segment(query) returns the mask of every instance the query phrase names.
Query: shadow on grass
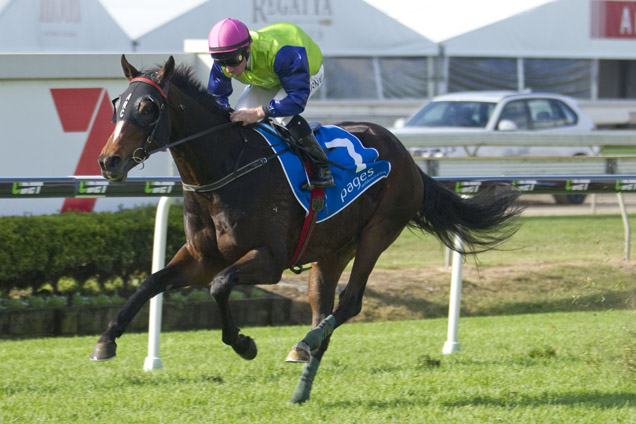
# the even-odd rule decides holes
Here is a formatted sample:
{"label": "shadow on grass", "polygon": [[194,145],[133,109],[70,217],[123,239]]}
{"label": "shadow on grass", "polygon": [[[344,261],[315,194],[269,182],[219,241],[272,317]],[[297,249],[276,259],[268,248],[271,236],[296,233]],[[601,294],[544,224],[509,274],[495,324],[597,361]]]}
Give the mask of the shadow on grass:
{"label": "shadow on grass", "polygon": [[444,406],[452,407],[473,406],[493,406],[513,408],[518,407],[533,407],[545,405],[559,405],[572,407],[577,406],[586,405],[604,409],[627,408],[636,409],[636,402],[634,402],[634,393],[619,392],[615,393],[592,392],[580,393],[562,393],[544,393],[538,396],[526,396],[522,394],[512,393],[504,397],[477,396],[444,403]]}
{"label": "shadow on grass", "polygon": [[[585,393],[545,393],[538,396],[526,396],[512,392],[508,396],[502,397],[476,396],[442,403],[443,406],[451,408],[470,406],[479,406],[513,408],[524,407],[536,407],[550,405],[558,405],[570,407],[580,407],[591,406],[596,408],[605,409],[627,408],[636,409],[633,393],[622,392],[614,393],[589,392]],[[373,399],[358,401],[343,400],[332,402],[327,402],[321,407],[336,408],[358,408],[362,406],[366,409],[383,409],[414,406],[425,406],[431,404],[430,400],[423,398],[398,398],[390,400],[373,400]]]}
{"label": "shadow on grass", "polygon": [[[472,305],[465,301],[462,302],[461,316],[484,316],[563,312],[617,310],[634,309],[636,301],[636,290],[616,291],[606,290],[608,291],[599,291],[587,296],[574,296],[567,298],[561,298],[549,300],[525,301],[515,301],[511,299],[497,299],[490,305],[484,304]],[[368,287],[364,295],[369,299],[373,299],[383,304],[404,308],[423,318],[442,318],[448,316],[448,303],[438,303],[429,301],[420,297],[387,294],[375,291]]]}
{"label": "shadow on grass", "polygon": [[448,305],[429,301],[420,297],[412,296],[405,296],[402,294],[397,295],[378,292],[370,288],[366,288],[364,296],[369,299],[374,299],[383,304],[388,305],[392,305],[398,307],[402,307],[414,313],[419,314],[426,318],[440,317],[447,316],[448,312]]}
{"label": "shadow on grass", "polygon": [[376,400],[372,399],[366,400],[344,400],[325,402],[321,405],[321,408],[330,408],[338,410],[341,409],[355,409],[362,408],[366,410],[385,410],[395,408],[406,408],[418,406],[425,406],[430,404],[431,402],[424,398],[397,398],[389,400]]}
{"label": "shadow on grass", "polygon": [[461,312],[466,316],[510,315],[515,314],[547,313],[554,312],[575,312],[579,311],[586,312],[610,310],[618,310],[633,309],[636,296],[636,291],[605,291],[586,296],[580,296],[569,298],[561,298],[548,301],[526,302],[509,302],[482,308],[472,311],[469,309]]}

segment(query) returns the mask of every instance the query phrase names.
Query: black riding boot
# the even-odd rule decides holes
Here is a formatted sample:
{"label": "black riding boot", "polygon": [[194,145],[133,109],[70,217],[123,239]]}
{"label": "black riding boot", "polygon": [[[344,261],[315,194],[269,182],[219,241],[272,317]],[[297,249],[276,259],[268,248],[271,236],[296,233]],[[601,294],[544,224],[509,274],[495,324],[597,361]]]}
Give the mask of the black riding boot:
{"label": "black riding boot", "polygon": [[311,188],[321,187],[334,186],[335,182],[327,160],[326,154],[322,149],[312,132],[310,134],[298,140],[299,144],[305,148],[307,154],[312,162],[312,174],[310,178],[310,182]]}
{"label": "black riding boot", "polygon": [[295,115],[287,126],[291,134],[297,139],[299,143],[305,150],[312,163],[312,173],[309,184],[311,189],[318,187],[334,186],[335,182],[328,163],[327,156],[319,144],[305,119],[298,115]]}

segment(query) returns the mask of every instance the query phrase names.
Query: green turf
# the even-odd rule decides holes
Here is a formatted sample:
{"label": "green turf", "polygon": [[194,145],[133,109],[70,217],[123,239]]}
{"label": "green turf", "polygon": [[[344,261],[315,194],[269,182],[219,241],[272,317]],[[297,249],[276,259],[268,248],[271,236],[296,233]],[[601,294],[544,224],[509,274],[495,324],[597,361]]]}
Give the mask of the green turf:
{"label": "green turf", "polygon": [[289,348],[305,334],[309,327],[248,328],[245,332],[256,339],[261,352],[253,362],[244,361],[221,343],[219,330],[162,334],[163,371],[143,372],[142,366],[147,344],[145,334],[123,335],[117,359],[102,364],[88,361],[95,337],[0,341],[0,422],[33,423],[295,423],[300,422],[333,423],[636,423],[636,314],[632,311],[607,311],[464,318],[460,326],[461,352],[450,355],[440,354],[446,334],[446,319],[348,324],[338,328],[318,373],[310,401],[302,406],[287,404],[301,371],[300,365],[282,362]]}
{"label": "green turf", "polygon": [[[525,217],[521,219],[521,225],[517,233],[497,250],[479,254],[478,259],[482,265],[490,265],[539,260],[558,261],[585,260],[602,260],[606,258],[615,258],[622,259],[624,255],[624,228],[620,215],[582,215],[580,216],[563,216]],[[388,250],[384,252],[377,264],[379,268],[394,268],[418,266],[443,263],[445,255],[444,248],[433,236],[406,229]],[[631,215],[630,220],[631,228],[636,228],[636,216]]]}

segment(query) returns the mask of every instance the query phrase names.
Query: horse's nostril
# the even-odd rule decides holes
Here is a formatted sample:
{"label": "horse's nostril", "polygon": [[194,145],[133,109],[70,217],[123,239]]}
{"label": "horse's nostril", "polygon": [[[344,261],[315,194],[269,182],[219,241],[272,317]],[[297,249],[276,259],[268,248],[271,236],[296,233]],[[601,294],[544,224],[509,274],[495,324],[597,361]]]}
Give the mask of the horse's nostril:
{"label": "horse's nostril", "polygon": [[101,168],[105,171],[113,171],[118,169],[119,167],[121,162],[121,158],[118,156],[109,156],[105,158],[99,158],[98,160]]}

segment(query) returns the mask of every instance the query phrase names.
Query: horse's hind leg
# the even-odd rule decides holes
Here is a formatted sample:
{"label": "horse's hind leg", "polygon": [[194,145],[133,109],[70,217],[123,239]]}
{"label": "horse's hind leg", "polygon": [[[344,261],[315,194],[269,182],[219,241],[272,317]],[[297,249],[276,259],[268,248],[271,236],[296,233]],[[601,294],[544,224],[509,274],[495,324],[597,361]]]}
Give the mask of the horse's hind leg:
{"label": "horse's hind leg", "polygon": [[185,247],[182,247],[168,265],[163,269],[149,276],[123,306],[114,318],[110,322],[106,331],[101,336],[89,358],[94,361],[103,361],[116,357],[116,346],[115,339],[121,336],[129,324],[145,303],[154,296],[171,288],[182,287],[191,284],[206,284],[212,277],[211,272],[204,272],[202,265],[191,256]]}
{"label": "horse's hind leg", "polygon": [[365,229],[360,240],[349,280],[345,288],[340,294],[337,306],[335,308],[333,314],[336,328],[361,312],[363,295],[365,290],[368,279],[381,253],[385,250],[395,241],[404,227],[397,224],[387,225],[386,221],[382,225],[378,225],[374,227]]}
{"label": "horse's hind leg", "polygon": [[[362,304],[362,299],[368,278],[380,255],[399,235],[403,227],[395,224],[391,225],[386,221],[379,221],[384,225],[371,225],[367,227],[360,238],[351,274],[346,288],[340,295],[338,303],[332,314],[323,319],[315,328],[308,332],[304,338],[294,349],[313,351],[327,345],[330,336],[336,328],[360,312]],[[301,403],[309,399],[309,392],[311,388],[311,382],[307,385],[302,381],[316,373],[312,368],[317,369],[319,361],[315,361],[312,353],[311,359],[305,369],[291,402],[296,403]],[[302,387],[304,383],[307,387]]]}
{"label": "horse's hind leg", "polygon": [[[338,281],[346,265],[353,255],[340,254],[331,261],[323,261],[319,263],[314,263],[310,272],[308,295],[312,311],[312,328],[318,327],[333,310],[335,293]],[[303,369],[300,379],[290,401],[292,403],[301,403],[309,399],[312,384],[323,356],[329,344],[329,336],[326,336],[321,342],[319,346],[310,353],[302,348],[294,347],[285,360],[289,362],[307,362]]]}
{"label": "horse's hind leg", "polygon": [[325,338],[331,334],[333,330],[360,312],[362,305],[362,299],[368,278],[380,255],[399,235],[402,229],[394,225],[390,228],[378,227],[374,230],[368,228],[361,236],[350,277],[346,287],[340,294],[338,303],[332,314],[328,316],[315,328],[308,333],[299,345],[306,344],[310,350],[317,349]]}
{"label": "horse's hind leg", "polygon": [[236,285],[273,284],[280,280],[281,272],[276,270],[273,257],[266,248],[258,248],[250,251],[232,265],[218,273],[214,278],[210,291],[218,306],[222,328],[222,339],[225,344],[229,345],[242,357],[249,360],[254,358],[257,354],[257,348],[255,342],[249,337],[242,335],[232,318],[229,306],[229,297],[232,290]]}

